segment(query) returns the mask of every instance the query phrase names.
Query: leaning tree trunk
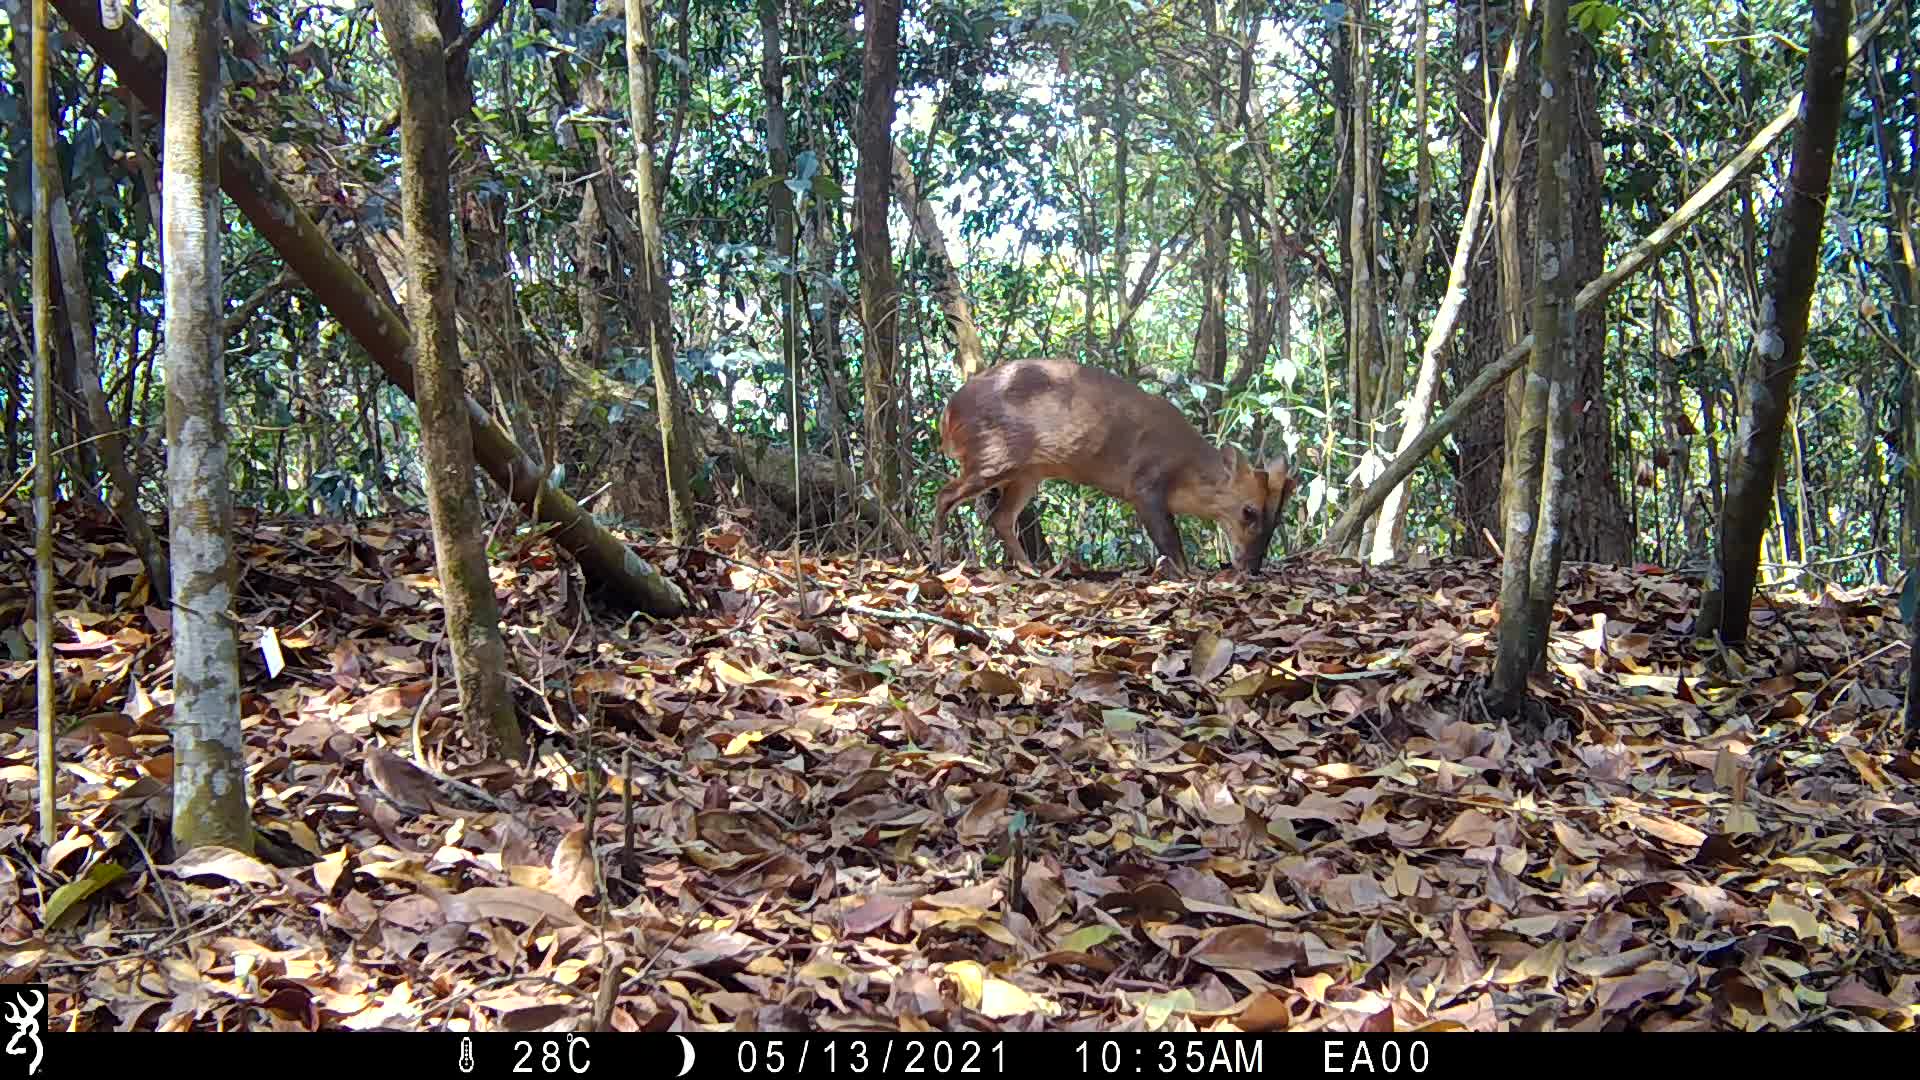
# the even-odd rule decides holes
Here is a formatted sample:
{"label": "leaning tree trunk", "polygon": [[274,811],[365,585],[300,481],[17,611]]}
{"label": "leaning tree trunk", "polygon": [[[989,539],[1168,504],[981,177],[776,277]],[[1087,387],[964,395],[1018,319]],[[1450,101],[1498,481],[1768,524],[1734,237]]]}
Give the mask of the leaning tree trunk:
{"label": "leaning tree trunk", "polygon": [[163,200],[168,488],[171,508],[174,790],[172,834],[176,852],[214,844],[250,853],[253,848],[240,709],[237,641],[233,616],[235,573],[228,467],[222,303],[220,176],[219,9],[212,0],[171,0],[169,22]]}
{"label": "leaning tree trunk", "polygon": [[[407,354],[412,342],[404,320],[329,242],[314,221],[232,130],[220,133],[220,182],[229,197],[307,286],[315,298],[404,394],[414,396],[414,376]],[[544,473],[469,396],[465,406],[473,432],[476,459],[499,486],[536,522],[552,524],[555,542],[579,559],[587,578],[637,609],[662,618],[686,612],[688,602],[682,591],[549,481]],[[106,31],[99,19],[98,5],[86,0],[50,0],[68,22],[114,70],[121,83],[149,109],[160,110],[168,55],[138,23],[130,21],[117,31]]]}
{"label": "leaning tree trunk", "polygon": [[47,176],[53,188],[53,238],[61,269],[60,275],[76,363],[75,375],[91,435],[99,443],[99,454],[111,487],[111,507],[146,569],[151,593],[156,597],[170,596],[171,572],[165,546],[138,503],[138,482],[127,458],[125,434],[110,413],[100,374],[92,326],[94,307],[63,187],[57,171]]}
{"label": "leaning tree trunk", "polygon": [[691,456],[690,433],[675,368],[670,296],[667,283],[661,216],[665,177],[656,175],[654,145],[659,137],[657,120],[658,74],[654,50],[653,0],[626,0],[629,97],[636,144],[635,183],[644,253],[642,275],[645,286],[646,330],[660,421],[672,538],[677,545],[690,543],[693,536],[693,502],[690,483]]}
{"label": "leaning tree trunk", "polygon": [[1845,99],[1851,0],[1814,0],[1804,78],[1804,103],[1787,188],[1768,247],[1765,294],[1743,378],[1736,438],[1731,449],[1713,580],[1704,593],[1698,632],[1737,646],[1746,640],[1762,540],[1769,523],[1784,427],[1803,350],[1818,267],[1834,153]]}
{"label": "leaning tree trunk", "polygon": [[892,156],[891,130],[895,112],[895,92],[899,77],[899,43],[901,0],[875,0],[864,10],[865,28],[861,92],[854,132],[858,155],[855,185],[857,259],[864,341],[863,380],[865,390],[867,474],[882,505],[897,515],[902,508],[900,416],[906,389],[906,369],[898,363],[899,294],[887,222]]}
{"label": "leaning tree trunk", "polygon": [[1570,352],[1574,347],[1574,275],[1582,260],[1576,257],[1567,188],[1572,168],[1569,127],[1567,0],[1545,0],[1540,54],[1541,90],[1538,157],[1533,358],[1525,381],[1523,414],[1516,428],[1513,463],[1502,504],[1507,508],[1497,652],[1489,687],[1489,706],[1496,715],[1514,716],[1525,703],[1528,678],[1543,662],[1551,623],[1565,511],[1565,466],[1573,420]]}
{"label": "leaning tree trunk", "polygon": [[462,412],[465,398],[455,312],[451,240],[450,146],[443,40],[430,0],[374,0],[377,19],[397,63],[400,94],[402,161],[402,220],[405,233],[406,299],[415,346],[416,386],[427,491],[451,657],[469,739],[489,757],[517,762],[526,751],[507,680],[507,652],[483,543],[484,531],[475,487],[471,428]]}
{"label": "leaning tree trunk", "polygon": [[[1395,323],[1387,352],[1391,390],[1381,398],[1388,407],[1402,399],[1418,286],[1425,267],[1432,211],[1432,165],[1428,134],[1428,4],[1423,0],[1416,9],[1416,52],[1414,68],[1416,155],[1416,220],[1400,246],[1401,277],[1394,307]],[[1408,429],[1424,423],[1438,375],[1437,357],[1431,363],[1423,359],[1413,396],[1404,399],[1406,405],[1381,434],[1379,446],[1383,452],[1391,442],[1396,450],[1407,441]],[[1376,563],[1392,560],[1405,547],[1405,502],[1396,507],[1385,507],[1375,526],[1369,558]]]}

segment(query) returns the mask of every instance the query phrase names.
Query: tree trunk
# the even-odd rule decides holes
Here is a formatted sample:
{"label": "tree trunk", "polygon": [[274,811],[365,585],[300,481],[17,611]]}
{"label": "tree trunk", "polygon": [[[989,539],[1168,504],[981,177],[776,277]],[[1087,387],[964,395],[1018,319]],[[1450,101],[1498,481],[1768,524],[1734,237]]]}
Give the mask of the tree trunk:
{"label": "tree trunk", "polygon": [[[1635,538],[1615,474],[1612,409],[1605,385],[1608,304],[1582,308],[1575,323],[1569,406],[1575,408],[1566,464],[1568,498],[1566,527],[1559,537],[1568,559],[1618,565],[1632,561]],[[1597,54],[1588,35],[1576,32],[1569,36],[1569,79],[1573,111],[1568,134],[1571,172],[1566,189],[1573,233],[1571,281],[1576,287],[1599,276],[1604,268],[1606,238],[1601,214],[1604,192],[1601,143],[1604,130],[1597,101]]]}
{"label": "tree trunk", "polygon": [[52,201],[49,179],[58,173],[52,138],[50,58],[52,28],[45,0],[34,0],[30,68],[31,127],[33,170],[32,199],[33,404],[34,503],[36,524],[35,577],[35,618],[37,754],[39,817],[42,845],[49,847],[57,841],[55,733],[56,707],[53,656],[53,539],[52,366],[53,308]]}
{"label": "tree trunk", "polygon": [[[1478,245],[1480,225],[1485,218],[1492,181],[1492,149],[1501,144],[1510,125],[1515,101],[1518,96],[1515,87],[1533,0],[1526,0],[1521,23],[1522,31],[1510,41],[1502,68],[1498,94],[1488,116],[1487,135],[1480,140],[1475,169],[1467,191],[1461,229],[1450,265],[1449,278],[1436,317],[1423,346],[1413,392],[1407,403],[1395,452],[1396,460],[1405,455],[1424,433],[1439,381],[1441,351],[1467,305],[1471,261]],[[1399,554],[1403,541],[1408,492],[1404,483],[1394,483],[1385,496],[1372,540],[1371,559],[1376,564],[1389,562]],[[1401,306],[1402,318],[1411,318],[1414,268],[1409,267],[1402,281]],[[1478,313],[1484,317],[1491,314],[1491,308]]]}
{"label": "tree trunk", "polygon": [[[1428,4],[1423,0],[1416,8],[1416,52],[1414,68],[1416,167],[1416,220],[1400,247],[1401,276],[1394,306],[1394,329],[1386,350],[1390,383],[1381,399],[1389,407],[1402,400],[1419,282],[1425,267],[1432,210],[1432,167],[1428,121]],[[1378,443],[1381,450],[1404,443],[1409,429],[1424,423],[1438,375],[1437,356],[1432,363],[1423,363],[1416,379],[1428,382],[1424,399],[1416,392],[1382,432]],[[1405,547],[1405,505],[1385,508],[1375,526],[1371,557],[1381,562],[1383,549],[1388,560]]]}
{"label": "tree trunk", "polygon": [[[1574,478],[1569,488],[1574,498],[1565,538],[1573,558],[1618,564],[1630,560],[1633,538],[1613,474],[1610,412],[1604,390],[1605,306],[1584,309],[1576,325],[1574,354],[1578,426],[1566,465]],[[1511,348],[1527,334],[1528,299],[1536,294],[1532,261],[1526,258],[1535,211],[1536,144],[1518,124],[1503,130],[1508,181],[1497,219],[1495,309],[1491,314],[1504,348]],[[1595,163],[1600,126],[1595,89],[1595,53],[1585,34],[1576,34],[1569,44],[1570,77],[1566,84],[1575,96],[1577,110],[1570,132],[1573,171],[1565,191],[1574,228],[1575,281],[1591,280],[1601,269],[1605,241],[1599,209],[1603,193]],[[1463,494],[1474,533],[1498,534],[1499,502],[1484,498],[1490,492],[1504,491],[1494,465],[1513,462],[1506,443],[1520,414],[1518,376],[1509,384],[1503,424],[1486,419],[1474,427],[1483,438],[1498,433],[1500,450],[1471,462],[1462,454],[1462,467],[1476,472]],[[1538,110],[1538,82],[1524,75],[1518,84],[1520,117]]]}
{"label": "tree trunk", "polygon": [[654,50],[653,0],[626,0],[627,54],[630,76],[630,103],[636,143],[635,182],[641,233],[645,250],[643,274],[646,284],[646,329],[660,420],[672,537],[675,544],[689,544],[693,536],[693,502],[690,481],[691,455],[690,434],[675,367],[673,331],[661,219],[666,177],[655,173],[654,144],[658,139],[657,110],[658,73]]}
{"label": "tree trunk", "polygon": [[[411,342],[406,322],[327,240],[314,221],[231,129],[220,134],[220,184],[246,217],[310,289],[315,298],[404,394],[414,396],[414,376],[407,355]],[[578,558],[588,578],[639,610],[664,618],[684,613],[688,603],[682,591],[547,480],[545,474],[469,396],[466,404],[477,460],[533,521],[554,524],[554,541]],[[163,104],[167,53],[134,21],[111,33],[100,26],[98,6],[86,0],[51,0],[67,21],[115,71],[121,83],[150,109],[158,110]]]}
{"label": "tree trunk", "polygon": [[220,173],[219,8],[209,0],[171,0],[169,26],[163,192],[168,487],[171,507],[172,605],[175,698],[172,725],[175,754],[172,835],[176,852],[216,844],[249,853],[253,848],[240,709],[236,630],[232,615],[236,563],[232,545],[222,308]]}
{"label": "tree trunk", "polygon": [[857,215],[856,247],[865,345],[862,364],[866,414],[866,474],[883,506],[895,514],[901,510],[900,405],[906,394],[906,368],[898,363],[898,292],[887,221],[892,160],[891,132],[899,72],[900,0],[876,0],[864,10],[865,28],[861,91],[854,132],[858,155],[855,188]]}
{"label": "tree trunk", "polygon": [[517,762],[526,751],[507,680],[508,658],[483,544],[484,531],[474,483],[472,434],[463,412],[465,395],[456,320],[451,248],[450,142],[444,43],[430,0],[374,0],[377,18],[395,59],[400,87],[402,198],[408,311],[416,353],[416,387],[427,492],[451,656],[468,738],[489,757]]}
{"label": "tree trunk", "polygon": [[855,403],[844,372],[844,350],[840,323],[843,292],[835,287],[838,274],[836,255],[838,246],[835,228],[835,203],[831,200],[815,200],[811,212],[801,215],[802,243],[811,268],[805,291],[810,353],[822,381],[822,418],[834,448],[843,465],[851,454],[851,428]]}
{"label": "tree trunk", "polygon": [[1489,685],[1489,705],[1496,715],[1514,716],[1525,702],[1528,677],[1542,665],[1551,624],[1565,507],[1565,466],[1573,420],[1570,353],[1575,347],[1574,273],[1578,264],[1568,196],[1573,164],[1569,133],[1567,0],[1545,0],[1539,65],[1541,93],[1536,189],[1537,195],[1533,356],[1524,387],[1524,410],[1516,429],[1513,462],[1502,504],[1507,508],[1497,653]]}
{"label": "tree trunk", "polygon": [[[55,266],[54,279],[62,302],[49,305],[49,311],[64,309],[69,332],[66,344],[73,358],[74,389],[83,408],[76,432],[96,454],[109,479],[111,508],[147,570],[150,594],[157,600],[170,596],[170,575],[164,543],[139,506],[139,484],[127,459],[124,424],[113,419],[100,376],[94,332],[95,307],[67,200],[56,135],[51,168],[38,175],[46,186]],[[33,34],[19,24],[12,43],[16,70],[30,70]]]}
{"label": "tree trunk", "polygon": [[[1908,84],[1904,95],[1896,85],[1890,89],[1883,73],[1889,66],[1883,56],[1884,47],[1877,42],[1866,65],[1874,124],[1875,144],[1885,188],[1886,226],[1886,276],[1893,282],[1895,302],[1886,316],[1895,347],[1887,349],[1886,363],[1901,370],[1895,409],[1901,458],[1907,463],[1900,473],[1903,516],[1900,547],[1909,588],[1920,589],[1920,579],[1910,558],[1920,547],[1920,468],[1912,464],[1920,452],[1920,382],[1909,364],[1900,364],[1899,355],[1920,356],[1920,235],[1916,235],[1916,210],[1920,208],[1920,76],[1915,75],[1920,45],[1915,36],[1914,13],[1910,4],[1893,55]],[[1920,667],[1910,650],[1905,719],[1907,746],[1920,751]],[[1920,646],[1920,610],[1910,619],[1914,645]],[[1880,457],[1878,432],[1867,429],[1861,437],[1874,445],[1875,459]],[[1871,390],[1863,386],[1863,405],[1871,398]],[[1900,134],[1903,127],[1910,140],[1903,148]],[[1877,524],[1871,546],[1880,547]]]}
{"label": "tree trunk", "polygon": [[[623,308],[633,312],[632,326],[644,325],[640,304],[620,305],[614,299],[641,292],[640,273],[634,268],[635,285],[628,289],[621,270],[640,266],[643,248],[632,224],[632,208],[623,203],[609,126],[587,119],[612,115],[616,107],[602,74],[604,51],[596,48],[577,69],[568,50],[554,49],[547,56],[556,92],[567,114],[578,119],[561,134],[587,147],[592,159],[569,179],[581,188],[581,207],[575,223],[574,289],[580,312],[580,360],[596,370],[605,370],[612,342],[627,329],[618,315]],[[586,30],[595,13],[594,0],[566,0],[553,6],[561,24],[575,34]]]}
{"label": "tree trunk", "polygon": [[1705,594],[1698,632],[1735,646],[1745,643],[1763,536],[1769,524],[1785,423],[1804,346],[1813,290],[1816,282],[1837,133],[1844,106],[1852,0],[1813,0],[1806,64],[1802,120],[1796,135],[1789,180],[1768,247],[1765,294],[1742,382],[1739,419],[1728,465],[1728,486],[1719,529],[1715,578]]}
{"label": "tree trunk", "polygon": [[893,172],[894,192],[907,215],[916,238],[926,250],[936,299],[946,317],[949,331],[953,337],[956,363],[963,381],[971,379],[986,369],[986,358],[970,306],[947,242],[931,202],[924,198],[905,152],[893,147]]}
{"label": "tree trunk", "polygon": [[[1524,295],[1516,290],[1515,258],[1524,239],[1520,231],[1527,208],[1519,200],[1529,185],[1523,173],[1524,118],[1532,115],[1538,95],[1533,63],[1518,65],[1512,78],[1502,79],[1497,102],[1490,82],[1501,43],[1524,56],[1532,4],[1516,18],[1512,5],[1488,5],[1482,0],[1456,0],[1456,32],[1462,48],[1478,57],[1457,83],[1463,160],[1483,152],[1482,121],[1491,129],[1495,107],[1508,107],[1511,122],[1500,126],[1486,152],[1490,157],[1489,192],[1493,242],[1478,247],[1469,265],[1461,342],[1450,361],[1456,384],[1464,384],[1514,348],[1519,341]],[[1461,424],[1455,468],[1455,507],[1471,553],[1485,555],[1494,550],[1488,539],[1500,533],[1500,502],[1506,452],[1507,401],[1491,398],[1472,408]]]}
{"label": "tree trunk", "polygon": [[[1348,392],[1353,412],[1350,440],[1355,450],[1366,449],[1363,466],[1372,456],[1381,386],[1385,380],[1376,273],[1379,162],[1373,134],[1371,52],[1366,29],[1370,21],[1368,0],[1361,0],[1348,6],[1348,35],[1351,42],[1351,106],[1349,110],[1351,139],[1352,189],[1348,231],[1349,319],[1347,324]],[[1364,466],[1355,474],[1351,494],[1359,495],[1374,478]],[[1347,554],[1357,554],[1357,536],[1348,545]]]}
{"label": "tree trunk", "polygon": [[457,310],[468,324],[475,362],[465,371],[469,387],[485,400],[490,392],[502,421],[509,425],[519,443],[539,451],[542,442],[537,423],[558,414],[546,399],[544,381],[534,377],[531,345],[523,323],[511,267],[507,188],[489,151],[487,138],[475,112],[475,96],[470,59],[472,45],[501,13],[501,7],[489,7],[485,14],[490,21],[469,27],[465,20],[463,0],[436,0],[436,16],[443,41],[463,43],[448,50],[445,59],[449,120],[456,132],[453,187],[460,242]]}
{"label": "tree trunk", "polygon": [[[893,152],[895,192],[912,225],[914,234],[928,254],[929,272],[934,279],[934,290],[954,340],[956,361],[963,383],[986,370],[987,362],[967,296],[932,204],[923,195],[905,153],[896,147]],[[1037,499],[1024,504],[1015,525],[1024,549],[1036,563],[1051,562],[1051,554],[1046,546]],[[998,490],[988,496],[989,507],[998,501]]]}
{"label": "tree trunk", "polygon": [[789,187],[790,157],[784,88],[784,71],[779,0],[758,0],[757,6],[762,39],[761,87],[765,103],[770,180],[768,191],[776,255],[780,261],[780,301],[782,358],[788,393],[789,444],[795,512],[794,559],[796,580],[801,576],[800,549],[802,498],[803,414],[800,375],[801,370],[796,330],[798,266],[796,260],[796,216],[795,193]]}
{"label": "tree trunk", "polygon": [[126,457],[126,438],[109,410],[100,375],[92,330],[94,307],[63,187],[57,170],[48,174],[48,183],[53,186],[53,238],[61,269],[60,276],[76,362],[75,375],[86,410],[87,433],[94,438],[111,487],[111,507],[147,570],[151,592],[156,598],[170,595],[171,573],[164,544],[138,502],[138,482]]}

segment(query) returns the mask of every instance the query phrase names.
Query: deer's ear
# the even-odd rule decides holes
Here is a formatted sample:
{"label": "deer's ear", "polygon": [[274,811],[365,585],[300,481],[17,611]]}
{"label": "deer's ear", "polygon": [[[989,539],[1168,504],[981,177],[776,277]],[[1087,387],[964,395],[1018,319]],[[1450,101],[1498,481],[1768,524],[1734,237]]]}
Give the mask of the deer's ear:
{"label": "deer's ear", "polygon": [[1251,468],[1247,460],[1235,446],[1228,445],[1223,447],[1220,452],[1222,462],[1231,476],[1237,477]]}

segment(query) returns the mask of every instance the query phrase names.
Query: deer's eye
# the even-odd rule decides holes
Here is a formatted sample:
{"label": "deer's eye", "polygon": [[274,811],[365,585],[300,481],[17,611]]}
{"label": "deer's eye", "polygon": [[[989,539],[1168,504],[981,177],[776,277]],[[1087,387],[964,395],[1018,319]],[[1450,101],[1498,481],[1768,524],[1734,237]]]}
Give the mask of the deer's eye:
{"label": "deer's eye", "polygon": [[1242,517],[1244,522],[1249,525],[1254,524],[1258,519],[1258,508],[1251,505],[1243,507]]}

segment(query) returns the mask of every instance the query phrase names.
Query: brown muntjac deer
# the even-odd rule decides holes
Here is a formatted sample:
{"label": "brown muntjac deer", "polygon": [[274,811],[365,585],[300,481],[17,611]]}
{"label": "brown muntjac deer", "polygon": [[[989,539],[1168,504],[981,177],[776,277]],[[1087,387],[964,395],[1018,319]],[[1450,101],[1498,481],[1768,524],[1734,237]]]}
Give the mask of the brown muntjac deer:
{"label": "brown muntjac deer", "polygon": [[957,503],[997,488],[1000,494],[989,520],[1016,568],[1036,574],[1016,531],[1017,517],[1045,479],[1059,479],[1095,488],[1131,503],[1158,551],[1184,576],[1188,566],[1173,515],[1209,517],[1227,531],[1236,570],[1255,572],[1264,559],[1282,509],[1296,486],[1296,477],[1280,459],[1258,468],[1233,447],[1213,447],[1173,404],[1099,368],[1058,359],[1028,359],[1003,364],[973,377],[946,403],[941,422],[942,450],[960,465],[960,474],[943,487],[936,504],[932,540],[936,565],[944,562],[942,538],[946,516]]}

